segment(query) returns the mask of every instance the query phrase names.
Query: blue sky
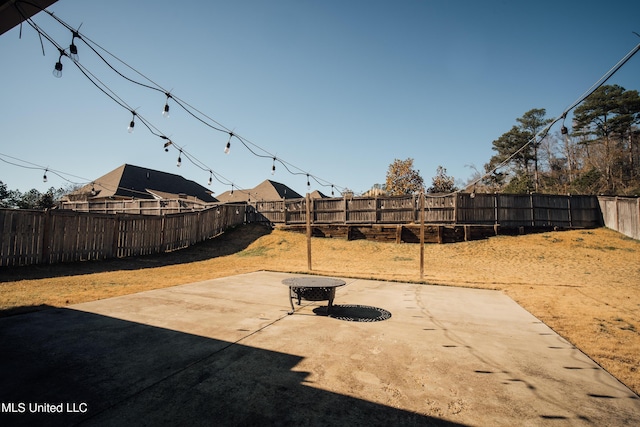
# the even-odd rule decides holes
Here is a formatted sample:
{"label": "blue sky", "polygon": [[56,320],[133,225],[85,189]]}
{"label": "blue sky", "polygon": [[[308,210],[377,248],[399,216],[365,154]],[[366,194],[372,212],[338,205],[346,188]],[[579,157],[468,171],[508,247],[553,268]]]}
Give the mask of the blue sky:
{"label": "blue sky", "polygon": [[[215,180],[210,187],[217,195],[232,188],[251,188],[268,178],[286,184],[303,195],[307,190],[305,172],[320,178],[321,182],[360,193],[383,181],[393,160],[411,158],[428,186],[439,164],[462,185],[493,156],[492,142],[516,124],[516,119],[531,108],[545,108],[550,119],[558,116],[640,42],[639,1],[438,1],[306,0],[240,1],[60,0],[48,9],[80,32],[165,89],[228,129],[250,141],[257,152],[287,161],[295,176],[278,163],[272,176],[272,159],[256,157],[234,138],[229,155],[222,152],[229,136],[206,127],[170,101],[170,118],[162,118],[165,94],[131,85],[103,66],[83,43],[78,41],[79,62],[156,128],[221,178],[225,185]],[[45,57],[35,30],[25,24],[20,39],[18,27],[0,36],[2,94],[0,158],[35,170],[0,162],[0,179],[11,189],[44,191],[70,184],[52,172],[44,184],[40,167],[64,173],[68,181],[87,183],[125,163],[178,174],[206,186],[210,174],[185,160],[176,168],[177,150],[163,151],[161,139],[147,131],[139,122],[131,135],[126,129],[132,115],[93,86],[66,57],[61,79],[51,74],[59,52],[45,40]],[[640,53],[637,54],[607,83],[640,90]],[[71,32],[42,12],[33,20],[65,48],[71,42]],[[110,57],[108,60],[132,77],[140,78]],[[331,193],[312,179],[311,189]]]}

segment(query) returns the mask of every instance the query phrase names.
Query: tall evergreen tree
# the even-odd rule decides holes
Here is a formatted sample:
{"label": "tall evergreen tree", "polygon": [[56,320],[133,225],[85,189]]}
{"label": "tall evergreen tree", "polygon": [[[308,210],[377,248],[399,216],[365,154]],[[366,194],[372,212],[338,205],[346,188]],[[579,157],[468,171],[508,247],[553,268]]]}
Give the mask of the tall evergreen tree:
{"label": "tall evergreen tree", "polygon": [[593,92],[574,112],[574,134],[583,138],[583,144],[588,147],[589,164],[599,170],[604,181],[602,187],[607,193],[615,194],[625,186],[632,177],[638,175],[636,170],[637,160],[637,145],[638,133],[637,126],[640,121],[640,97],[637,91],[627,91],[619,85],[604,85]]}
{"label": "tall evergreen tree", "polygon": [[536,191],[538,191],[540,182],[539,175],[539,158],[538,151],[541,143],[544,136],[536,138],[536,135],[544,129],[552,120],[550,119],[545,119],[546,111],[545,109],[532,109],[527,112],[520,118],[516,119],[520,124],[520,129],[527,138],[527,141],[531,141],[531,147],[533,150],[532,159],[534,163],[534,187]]}

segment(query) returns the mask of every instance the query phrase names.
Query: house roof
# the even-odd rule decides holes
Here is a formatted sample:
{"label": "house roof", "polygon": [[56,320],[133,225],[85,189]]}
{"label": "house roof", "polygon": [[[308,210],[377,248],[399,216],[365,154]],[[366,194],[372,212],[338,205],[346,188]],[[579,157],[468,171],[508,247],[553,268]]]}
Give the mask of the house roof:
{"label": "house roof", "polygon": [[314,190],[311,194],[310,192],[310,196],[312,199],[327,198],[328,196],[318,190]]}
{"label": "house roof", "polygon": [[124,199],[157,199],[184,198],[201,201],[205,203],[217,202],[208,189],[179,175],[164,172],[128,164],[124,164],[81,188],[71,193],[70,196],[85,196],[89,199],[103,199],[107,198]]}
{"label": "house roof", "polygon": [[302,196],[284,184],[269,180],[265,180],[257,186],[252,189],[246,190],[237,190],[224,192],[218,196],[219,201],[228,203],[231,202],[242,202],[263,200],[266,201],[271,201],[285,199],[291,199],[302,198]]}

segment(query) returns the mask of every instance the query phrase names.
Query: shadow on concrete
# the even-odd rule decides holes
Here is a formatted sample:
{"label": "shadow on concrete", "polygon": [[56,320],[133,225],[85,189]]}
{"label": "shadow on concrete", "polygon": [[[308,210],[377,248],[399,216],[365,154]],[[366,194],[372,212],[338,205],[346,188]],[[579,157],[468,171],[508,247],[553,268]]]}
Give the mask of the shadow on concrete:
{"label": "shadow on concrete", "polygon": [[0,283],[10,281],[70,276],[122,270],[137,270],[147,268],[152,268],[200,261],[234,254],[243,250],[256,240],[271,233],[271,227],[259,224],[248,224],[231,229],[216,237],[184,249],[160,254],[95,261],[87,261],[64,263],[49,265],[34,265],[14,267],[0,267]]}
{"label": "shadow on concrete", "polygon": [[389,311],[381,308],[371,306],[351,304],[333,305],[330,315],[327,312],[327,307],[318,307],[313,310],[315,314],[327,316],[338,320],[356,322],[376,322],[390,319],[392,315]]}
{"label": "shadow on concrete", "polygon": [[1,401],[0,424],[7,425],[174,425],[321,425],[381,426],[398,425],[454,426],[458,424],[319,389],[306,380],[308,373],[294,370],[301,356],[270,351],[70,309],[57,308],[0,319],[0,340],[4,346],[0,353]]}

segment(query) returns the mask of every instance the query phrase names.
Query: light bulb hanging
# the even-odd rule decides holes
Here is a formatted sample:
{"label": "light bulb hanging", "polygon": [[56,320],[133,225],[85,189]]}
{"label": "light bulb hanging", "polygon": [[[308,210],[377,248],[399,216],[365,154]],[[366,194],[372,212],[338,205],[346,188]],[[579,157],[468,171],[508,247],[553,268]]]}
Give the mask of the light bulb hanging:
{"label": "light bulb hanging", "polygon": [[72,39],[71,43],[69,47],[69,56],[73,61],[77,62],[79,59],[77,47],[74,42],[76,38],[80,38],[80,34],[76,31],[72,31]]}
{"label": "light bulb hanging", "polygon": [[170,108],[168,102],[171,97],[172,96],[168,93],[166,93],[167,98],[165,104],[162,114],[163,117],[165,118],[169,118],[169,110]]}
{"label": "light bulb hanging", "polygon": [[231,187],[231,193],[229,194],[233,195],[234,191],[234,186],[235,185],[231,184],[232,189]]}
{"label": "light bulb hanging", "polygon": [[127,129],[128,133],[132,133],[134,131],[135,123],[135,118],[136,114],[135,111],[131,111],[132,115],[132,118],[129,125]]}
{"label": "light bulb hanging", "polygon": [[182,160],[181,157],[182,151],[180,148],[179,153],[179,155],[177,159],[177,167],[180,167],[181,165]]}
{"label": "light bulb hanging", "polygon": [[276,170],[276,168],[275,164],[276,158],[274,157],[273,159],[272,170],[271,174],[274,175]]}
{"label": "light bulb hanging", "polygon": [[54,67],[53,73],[52,73],[54,77],[59,78],[63,75],[62,74],[63,65],[61,62],[61,57],[65,55],[64,51],[60,49],[60,54],[59,58]]}
{"label": "light bulb hanging", "polygon": [[561,134],[566,136],[567,134],[568,136],[568,130],[564,123],[566,118],[566,114],[567,113],[563,114],[562,119]]}
{"label": "light bulb hanging", "polygon": [[48,180],[47,176],[48,168],[46,168],[44,173],[43,176],[43,182],[45,182],[45,184]]}
{"label": "light bulb hanging", "polygon": [[210,169],[210,176],[208,180],[208,185],[210,186],[212,183],[212,179],[213,173]]}
{"label": "light bulb hanging", "polygon": [[307,187],[310,191],[311,186],[309,178],[309,174],[307,174]]}
{"label": "light bulb hanging", "polygon": [[167,152],[169,151],[169,146],[173,144],[172,143],[169,139],[168,141],[164,143],[164,151]]}
{"label": "light bulb hanging", "polygon": [[225,154],[229,154],[230,150],[231,144],[230,142],[232,137],[233,137],[233,133],[231,132],[229,132],[229,138],[226,144],[224,151]]}
{"label": "light bulb hanging", "polygon": [[334,196],[334,186],[332,183],[331,188],[331,195]]}

